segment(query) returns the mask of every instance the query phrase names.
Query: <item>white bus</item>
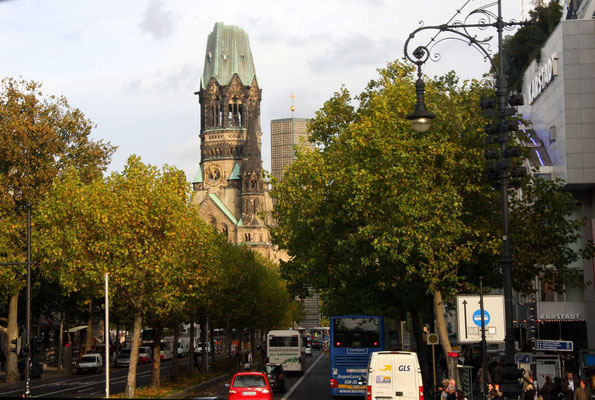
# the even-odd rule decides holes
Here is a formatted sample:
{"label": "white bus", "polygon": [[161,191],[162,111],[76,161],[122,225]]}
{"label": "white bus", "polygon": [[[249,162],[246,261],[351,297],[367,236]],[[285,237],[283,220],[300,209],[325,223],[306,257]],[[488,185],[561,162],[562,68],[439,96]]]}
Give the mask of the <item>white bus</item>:
{"label": "white bus", "polygon": [[305,362],[305,357],[302,356],[303,344],[303,340],[298,330],[273,330],[268,333],[267,338],[267,359],[269,363],[282,364],[285,371],[303,373],[306,367]]}

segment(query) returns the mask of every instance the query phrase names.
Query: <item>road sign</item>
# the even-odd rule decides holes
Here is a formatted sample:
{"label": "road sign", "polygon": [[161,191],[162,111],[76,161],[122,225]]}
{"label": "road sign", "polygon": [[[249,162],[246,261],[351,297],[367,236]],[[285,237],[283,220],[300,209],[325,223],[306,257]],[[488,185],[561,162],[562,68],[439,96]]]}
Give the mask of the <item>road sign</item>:
{"label": "road sign", "polygon": [[[481,341],[481,322],[480,295],[459,295],[457,298],[457,317],[458,337],[459,343],[475,343]],[[504,295],[483,295],[484,311],[484,321],[486,340],[488,342],[503,342],[505,334],[504,299]]]}
{"label": "road sign", "polygon": [[547,351],[562,351],[573,352],[573,341],[567,341],[545,340],[540,340],[536,340],[537,349]]}
{"label": "road sign", "polygon": [[435,333],[428,333],[427,336],[427,344],[430,345],[435,345],[439,344],[439,338],[437,334]]}

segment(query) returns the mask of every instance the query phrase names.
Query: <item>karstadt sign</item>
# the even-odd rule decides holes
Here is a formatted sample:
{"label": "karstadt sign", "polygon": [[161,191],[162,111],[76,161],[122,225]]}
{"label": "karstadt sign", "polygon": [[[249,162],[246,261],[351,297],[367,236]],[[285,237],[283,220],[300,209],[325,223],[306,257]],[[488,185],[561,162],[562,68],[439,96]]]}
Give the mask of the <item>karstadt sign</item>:
{"label": "karstadt sign", "polygon": [[554,77],[558,75],[558,53],[554,52],[551,56],[546,59],[542,64],[537,66],[537,70],[531,77],[528,83],[527,92],[529,99],[529,104],[532,104],[535,100],[545,89],[553,79]]}

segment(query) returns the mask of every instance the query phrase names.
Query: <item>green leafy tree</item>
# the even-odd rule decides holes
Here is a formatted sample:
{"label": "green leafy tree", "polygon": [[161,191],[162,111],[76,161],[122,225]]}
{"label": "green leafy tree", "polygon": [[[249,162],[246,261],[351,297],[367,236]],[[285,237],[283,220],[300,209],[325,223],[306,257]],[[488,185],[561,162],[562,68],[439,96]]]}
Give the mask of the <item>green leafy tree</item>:
{"label": "green leafy tree", "polygon": [[52,192],[40,212],[45,223],[42,235],[47,238],[44,250],[44,261],[57,271],[61,284],[71,291],[78,291],[82,287],[101,287],[105,273],[109,273],[113,302],[127,305],[134,315],[133,340],[126,393],[126,397],[134,397],[136,386],[136,363],[138,356],[138,347],[144,314],[153,310],[154,305],[165,307],[169,293],[175,295],[189,285],[186,275],[180,276],[182,266],[175,263],[176,255],[172,250],[177,236],[180,232],[180,220],[186,216],[188,205],[189,189],[182,171],[165,165],[162,170],[142,163],[138,157],[131,155],[123,172],[113,174],[105,180],[97,180],[85,186],[77,174],[68,174],[64,180],[54,186]]}
{"label": "green leafy tree", "polygon": [[582,270],[572,266],[579,260],[592,258],[595,254],[595,249],[592,239],[581,244],[581,232],[587,220],[576,216],[576,212],[580,210],[570,192],[563,190],[563,180],[545,180],[534,174],[529,181],[516,196],[511,197],[510,207],[511,225],[511,242],[514,247],[513,258],[513,273],[515,277],[515,289],[525,294],[533,295],[535,291],[534,284],[536,276],[542,283],[544,288],[549,288],[553,291],[562,292],[565,286],[583,287],[585,283],[583,277]]}
{"label": "green leafy tree", "polygon": [[[23,263],[26,259],[26,203],[35,207],[50,187],[53,180],[69,167],[76,168],[86,182],[101,176],[108,164],[115,148],[109,144],[89,139],[93,125],[77,108],[71,108],[65,98],[42,94],[41,83],[7,78],[0,82],[0,263]],[[18,294],[25,286],[26,269],[23,265],[12,266],[3,265],[0,269],[0,293],[9,300],[7,326],[0,326],[0,330],[8,335],[9,341],[18,337],[17,315]],[[16,353],[8,353],[6,382],[15,382],[18,378]]]}
{"label": "green leafy tree", "polygon": [[[490,208],[498,198],[491,195],[483,175],[482,129],[483,121],[478,115],[479,95],[488,88],[477,82],[460,84],[453,73],[426,83],[428,104],[438,116],[431,131],[423,135],[415,135],[404,117],[413,107],[414,95],[410,67],[395,63],[380,71],[379,79],[371,82],[359,98],[359,106],[354,108],[347,90],[343,89],[327,102],[309,127],[319,147],[313,152],[300,153],[297,160],[284,172],[284,180],[274,185],[273,196],[278,201],[274,214],[280,223],[273,231],[273,239],[295,258],[283,267],[284,276],[299,286],[312,285],[331,295],[357,292],[362,310],[381,309],[388,299],[403,299],[403,292],[414,297],[417,293],[403,289],[423,281],[425,289],[419,294],[432,293],[438,313],[438,326],[445,352],[450,350],[441,304],[468,287],[466,271],[460,266],[485,252],[494,254],[499,242],[491,227],[472,214],[476,207]],[[492,223],[494,215],[485,215]]]}
{"label": "green leafy tree", "polygon": [[[504,56],[509,89],[518,92],[522,92],[523,74],[533,60],[541,61],[541,49],[551,34],[560,22],[562,15],[562,7],[558,1],[552,0],[546,6],[543,2],[537,5],[534,10],[530,11],[529,24],[518,29],[514,35],[506,37],[503,42],[502,53]],[[498,53],[495,58],[499,57]]]}

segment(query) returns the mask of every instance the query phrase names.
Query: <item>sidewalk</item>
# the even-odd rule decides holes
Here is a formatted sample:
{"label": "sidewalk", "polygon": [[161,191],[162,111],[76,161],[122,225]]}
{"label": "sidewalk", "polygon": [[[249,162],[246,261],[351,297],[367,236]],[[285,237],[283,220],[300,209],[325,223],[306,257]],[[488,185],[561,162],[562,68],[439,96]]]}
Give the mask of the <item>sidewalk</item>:
{"label": "sidewalk", "polygon": [[[64,377],[65,373],[57,371],[57,367],[46,366],[43,371],[41,378],[30,379],[32,382],[41,381],[48,381],[60,379]],[[6,371],[0,371],[0,386],[12,386],[16,387],[21,385],[24,387],[25,380],[20,379],[16,382],[12,384],[7,384],[5,381],[6,375]]]}

